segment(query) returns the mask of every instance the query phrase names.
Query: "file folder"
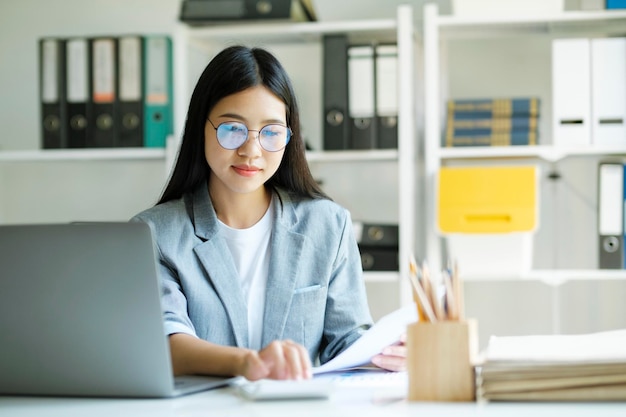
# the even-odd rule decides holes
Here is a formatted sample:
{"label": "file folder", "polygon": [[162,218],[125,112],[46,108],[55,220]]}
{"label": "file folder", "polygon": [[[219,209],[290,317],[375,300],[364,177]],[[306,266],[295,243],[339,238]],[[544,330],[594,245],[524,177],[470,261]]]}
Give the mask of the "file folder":
{"label": "file folder", "polygon": [[624,268],[623,252],[624,238],[623,218],[624,212],[624,168],[622,163],[601,163],[599,167],[598,182],[598,224],[599,246],[599,268],[604,269],[620,269]]}
{"label": "file folder", "polygon": [[574,146],[589,145],[591,132],[590,126],[591,98],[591,62],[590,39],[572,38],[574,39],[555,39],[552,43],[552,88],[553,110],[553,144],[559,146]]}
{"label": "file folder", "polygon": [[378,45],[376,48],[376,112],[378,131],[377,140],[377,147],[382,149],[387,148],[397,148],[398,144],[398,64],[397,45]]}
{"label": "file folder", "polygon": [[165,147],[167,136],[173,134],[173,109],[172,48],[171,39],[164,35],[152,35],[144,37],[144,147]]}
{"label": "file folder", "polygon": [[361,45],[348,47],[348,105],[350,120],[350,149],[371,149],[376,147],[375,88],[375,62],[373,45]]}
{"label": "file folder", "polygon": [[323,39],[323,101],[324,131],[323,146],[324,150],[343,150],[348,148],[349,132],[348,109],[348,60],[347,56],[348,42],[346,35],[325,35]]}
{"label": "file folder", "polygon": [[143,39],[139,36],[126,36],[118,39],[118,98],[115,124],[118,128],[115,145],[119,147],[143,147],[143,75],[144,71],[143,64]]}
{"label": "file folder", "polygon": [[68,135],[67,148],[86,148],[89,116],[90,88],[90,41],[86,38],[74,38],[66,40],[67,75],[66,79],[67,91],[67,116],[65,122]]}
{"label": "file folder", "polygon": [[626,38],[597,38],[591,40],[591,70],[592,78],[591,85],[592,99],[591,103],[592,127],[592,144],[602,146],[620,146],[626,149]]}
{"label": "file folder", "polygon": [[39,58],[40,92],[42,148],[46,149],[55,148],[65,148],[67,139],[65,125],[66,109],[65,86],[65,47],[63,39],[46,38],[39,41]]}
{"label": "file folder", "polygon": [[89,132],[86,143],[86,147],[112,147],[115,141],[116,129],[115,124],[116,80],[117,76],[116,71],[116,38],[93,38],[91,42],[91,62],[92,68],[91,87],[91,117],[89,121]]}

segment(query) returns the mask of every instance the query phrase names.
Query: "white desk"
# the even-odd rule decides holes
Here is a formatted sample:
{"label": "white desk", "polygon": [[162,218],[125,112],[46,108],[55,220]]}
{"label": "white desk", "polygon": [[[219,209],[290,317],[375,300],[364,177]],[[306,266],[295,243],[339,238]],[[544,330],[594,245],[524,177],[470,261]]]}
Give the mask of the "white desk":
{"label": "white desk", "polygon": [[5,417],[167,417],[220,417],[224,416],[253,417],[386,417],[418,416],[423,417],[451,416],[458,417],[470,416],[519,417],[552,417],[556,416],[579,417],[589,417],[626,416],[626,402],[620,403],[431,403],[409,402],[405,400],[405,390],[396,388],[340,388],[327,400],[251,402],[240,397],[230,387],[172,399],[98,399],[23,397],[0,397],[0,416]]}

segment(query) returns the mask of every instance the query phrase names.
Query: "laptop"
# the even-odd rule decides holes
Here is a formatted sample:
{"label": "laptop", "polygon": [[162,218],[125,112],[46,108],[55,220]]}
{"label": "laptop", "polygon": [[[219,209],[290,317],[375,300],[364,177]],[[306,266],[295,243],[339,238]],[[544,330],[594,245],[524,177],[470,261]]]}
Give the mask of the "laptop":
{"label": "laptop", "polygon": [[105,223],[19,225],[0,225],[0,332],[2,339],[0,350],[0,394],[29,395],[119,397],[171,397],[228,385],[234,378],[193,376],[174,378],[170,361],[169,348],[162,318],[155,252],[149,227],[141,223]]}

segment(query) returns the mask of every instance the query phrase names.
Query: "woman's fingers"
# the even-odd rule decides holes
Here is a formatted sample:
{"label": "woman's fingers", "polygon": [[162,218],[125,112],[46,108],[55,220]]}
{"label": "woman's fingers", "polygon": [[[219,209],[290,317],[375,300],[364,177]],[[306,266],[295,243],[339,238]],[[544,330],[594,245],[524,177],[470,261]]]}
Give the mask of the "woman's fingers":
{"label": "woman's fingers", "polygon": [[289,340],[277,341],[272,342],[259,352],[260,357],[270,370],[268,377],[274,379],[303,379],[310,378],[312,373],[310,360],[306,349],[301,345]]}

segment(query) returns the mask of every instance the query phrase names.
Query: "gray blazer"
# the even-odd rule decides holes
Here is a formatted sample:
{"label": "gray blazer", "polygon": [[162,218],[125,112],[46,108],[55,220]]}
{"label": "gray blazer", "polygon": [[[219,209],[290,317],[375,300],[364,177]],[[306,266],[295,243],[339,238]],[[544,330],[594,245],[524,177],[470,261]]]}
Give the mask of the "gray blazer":
{"label": "gray blazer", "polygon": [[[267,284],[262,336],[263,347],[273,340],[291,339],[305,346],[313,362],[325,363],[353,343],[372,323],[366,296],[358,247],[353,234],[350,213],[335,203],[325,199],[298,199],[283,190],[277,190],[273,197],[276,210],[270,243],[271,247],[270,269]],[[155,239],[162,285],[162,303],[167,334],[187,333],[221,345],[248,347],[247,305],[240,289],[236,269],[229,250],[220,232],[218,221],[205,183],[193,193],[185,195],[180,199],[155,206],[136,215],[131,221],[142,221],[150,226]]]}

